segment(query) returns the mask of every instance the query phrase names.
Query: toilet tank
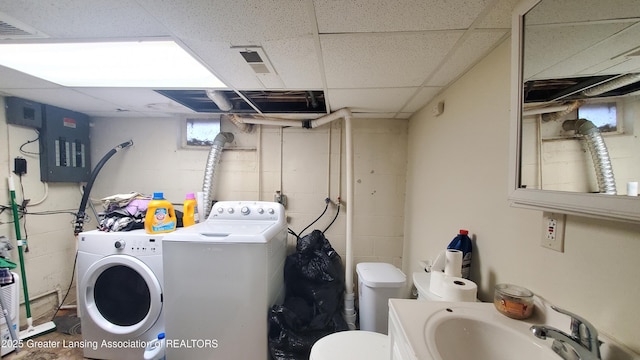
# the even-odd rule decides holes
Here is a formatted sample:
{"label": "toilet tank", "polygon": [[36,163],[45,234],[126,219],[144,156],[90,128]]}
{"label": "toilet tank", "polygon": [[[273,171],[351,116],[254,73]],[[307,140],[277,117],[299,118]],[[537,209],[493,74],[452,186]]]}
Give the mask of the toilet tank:
{"label": "toilet tank", "polygon": [[421,301],[443,301],[442,298],[434,294],[430,290],[430,278],[431,274],[423,271],[419,272],[414,272],[412,277],[415,286],[417,290],[418,295],[417,299]]}
{"label": "toilet tank", "polygon": [[[430,291],[431,273],[423,271],[419,271],[412,274],[413,283],[416,288],[418,296],[417,295],[417,300],[422,301],[446,301],[446,300]],[[471,280],[464,280],[469,282]]]}
{"label": "toilet tank", "polygon": [[388,300],[391,298],[401,298],[406,280],[405,274],[399,269],[389,263],[367,262],[357,264],[356,269],[358,277],[359,298],[358,299],[359,310],[360,330],[372,331],[384,334],[388,334]]}

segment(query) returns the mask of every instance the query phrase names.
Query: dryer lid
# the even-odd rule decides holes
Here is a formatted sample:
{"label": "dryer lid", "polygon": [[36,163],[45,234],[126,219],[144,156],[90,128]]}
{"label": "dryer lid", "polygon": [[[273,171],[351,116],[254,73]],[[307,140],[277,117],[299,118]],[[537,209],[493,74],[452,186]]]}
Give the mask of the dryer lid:
{"label": "dryer lid", "polygon": [[209,220],[204,222],[184,228],[180,228],[173,232],[165,234],[163,241],[200,242],[231,243],[266,243],[270,241],[280,232],[286,231],[286,223],[276,223],[269,221],[254,221],[246,220],[242,221],[228,220]]}

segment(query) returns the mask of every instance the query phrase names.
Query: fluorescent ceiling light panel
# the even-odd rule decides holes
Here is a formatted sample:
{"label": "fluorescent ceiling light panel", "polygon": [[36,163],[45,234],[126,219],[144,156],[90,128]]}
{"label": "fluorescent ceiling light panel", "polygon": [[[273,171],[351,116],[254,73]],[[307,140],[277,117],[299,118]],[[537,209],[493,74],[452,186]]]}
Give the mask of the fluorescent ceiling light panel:
{"label": "fluorescent ceiling light panel", "polygon": [[173,41],[131,41],[129,42],[57,43],[0,44],[0,65],[8,67],[51,82],[70,87],[140,87],[163,88],[171,87],[200,88],[228,88],[224,84],[199,62]]}

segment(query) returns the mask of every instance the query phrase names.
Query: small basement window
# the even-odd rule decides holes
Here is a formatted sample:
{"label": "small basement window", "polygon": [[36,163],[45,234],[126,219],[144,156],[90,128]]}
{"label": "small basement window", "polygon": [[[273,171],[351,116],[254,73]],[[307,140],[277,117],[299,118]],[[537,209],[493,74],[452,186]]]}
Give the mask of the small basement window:
{"label": "small basement window", "polygon": [[186,118],[184,124],[183,133],[185,134],[183,137],[183,147],[209,147],[212,145],[215,138],[220,133],[220,120],[218,116],[214,118]]}
{"label": "small basement window", "polygon": [[618,117],[617,104],[614,102],[605,102],[601,103],[591,103],[582,105],[578,110],[578,119],[586,119],[590,121],[599,128],[600,132],[603,133],[607,132],[609,133],[622,132],[622,130],[618,124]]}

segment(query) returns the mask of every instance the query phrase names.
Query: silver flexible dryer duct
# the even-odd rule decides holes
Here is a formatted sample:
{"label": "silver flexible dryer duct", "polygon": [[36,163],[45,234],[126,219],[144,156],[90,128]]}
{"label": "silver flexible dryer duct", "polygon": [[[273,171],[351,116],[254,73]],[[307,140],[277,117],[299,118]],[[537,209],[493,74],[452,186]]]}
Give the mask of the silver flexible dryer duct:
{"label": "silver flexible dryer duct", "polygon": [[599,130],[591,121],[584,119],[579,119],[575,120],[568,120],[562,123],[563,129],[569,131],[574,130],[577,134],[582,135],[585,140],[592,158],[594,166],[596,172],[596,176],[600,193],[615,195],[617,194],[615,180],[609,155],[605,142]]}
{"label": "silver flexible dryer duct", "polygon": [[211,147],[206,164],[204,178],[203,182],[204,218],[208,218],[209,213],[212,206],[213,196],[213,192],[215,187],[216,169],[217,166],[220,161],[225,143],[234,141],[234,135],[229,132],[220,132],[215,138]]}

